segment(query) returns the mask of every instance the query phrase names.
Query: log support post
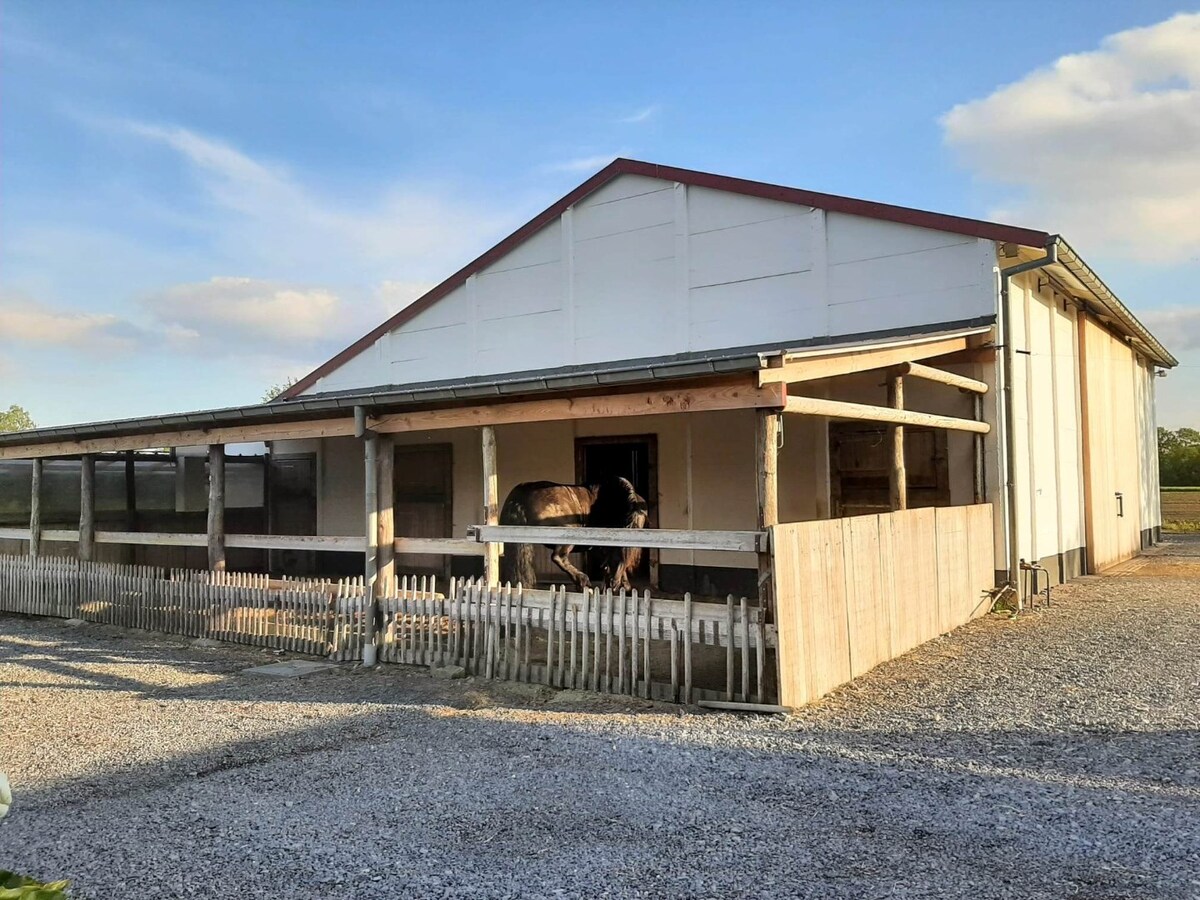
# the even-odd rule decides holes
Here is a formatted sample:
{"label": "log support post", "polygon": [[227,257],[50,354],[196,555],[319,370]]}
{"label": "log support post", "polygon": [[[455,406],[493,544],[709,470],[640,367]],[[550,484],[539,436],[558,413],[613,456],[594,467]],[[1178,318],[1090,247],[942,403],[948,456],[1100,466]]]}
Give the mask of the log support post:
{"label": "log support post", "polygon": [[41,508],[41,489],[43,470],[43,461],[40,457],[32,460],[31,481],[31,497],[29,551],[30,557],[35,559],[41,556],[42,521]]}
{"label": "log support post", "polygon": [[367,430],[363,434],[365,489],[364,495],[365,525],[365,567],[364,571],[366,591],[365,598],[366,633],[363,644],[363,665],[369,668],[377,663],[377,636],[376,593],[378,586],[378,545],[379,496],[378,489],[378,437],[374,432]]}
{"label": "log support post", "polygon": [[89,562],[94,560],[95,550],[95,457],[89,453],[81,457],[80,466],[80,509],[78,555],[79,560]]}
{"label": "log support post", "polygon": [[226,570],[225,525],[225,449],[223,444],[211,444],[208,449],[208,505],[207,528],[208,563],[210,571],[222,572]]}
{"label": "log support post", "polygon": [[[973,435],[973,453],[974,457],[973,484],[973,498],[975,504],[982,504],[987,502],[987,491],[984,436],[978,433]],[[975,421],[984,421],[984,399],[982,395],[976,394],[973,399]]]}
{"label": "log support post", "polygon": [[380,435],[377,440],[377,518],[376,533],[377,573],[377,591],[382,595],[392,595],[396,587],[395,554],[395,526],[394,505],[395,499],[394,476],[395,453],[393,437]]}
{"label": "log support post", "polygon": [[[889,481],[891,510],[903,510],[907,508],[907,484],[904,445],[904,425],[893,425],[889,427],[890,465],[890,474]],[[904,381],[902,376],[894,375],[888,379],[888,405],[892,408],[898,410],[904,409]]]}
{"label": "log support post", "polygon": [[[494,428],[490,426],[483,426],[481,435],[483,473],[484,525],[499,525],[499,502],[496,443]],[[500,557],[501,545],[490,541],[486,546],[484,561],[484,572],[486,584],[490,586],[498,586],[500,582]]]}
{"label": "log support post", "polygon": [[[756,449],[758,530],[769,532],[778,522],[778,454],[781,431],[782,417],[778,410],[760,410],[758,414]],[[773,549],[768,543],[758,552],[758,586],[760,603],[763,611],[769,620],[774,620],[774,610]]]}

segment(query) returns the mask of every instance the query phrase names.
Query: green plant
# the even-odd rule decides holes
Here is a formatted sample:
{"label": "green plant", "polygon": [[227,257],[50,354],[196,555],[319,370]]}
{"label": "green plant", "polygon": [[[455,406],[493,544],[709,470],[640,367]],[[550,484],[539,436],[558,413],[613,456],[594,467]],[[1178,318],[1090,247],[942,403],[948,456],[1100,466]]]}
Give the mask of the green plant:
{"label": "green plant", "polygon": [[[70,882],[62,881],[46,883],[5,870],[0,870],[0,900],[66,900],[66,888]],[[11,790],[6,774],[0,771],[0,820],[6,816],[12,804]]]}
{"label": "green plant", "polygon": [[67,896],[65,891],[69,883],[65,880],[49,883],[44,883],[0,869],[0,900],[66,900]]}

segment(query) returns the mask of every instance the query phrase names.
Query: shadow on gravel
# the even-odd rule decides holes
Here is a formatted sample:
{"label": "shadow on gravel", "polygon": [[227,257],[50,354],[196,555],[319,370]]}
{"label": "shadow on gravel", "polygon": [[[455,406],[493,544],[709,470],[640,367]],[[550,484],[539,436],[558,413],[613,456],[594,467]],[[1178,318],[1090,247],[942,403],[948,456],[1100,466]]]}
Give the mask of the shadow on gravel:
{"label": "shadow on gravel", "polygon": [[[188,831],[185,844],[201,854],[218,835],[241,834],[264,854],[253,873],[237,854],[222,858],[230,889],[272,875],[285,879],[297,852],[320,853],[322,867],[385,871],[390,879],[444,869],[469,880],[536,867],[569,888],[581,871],[598,868],[613,896],[694,894],[671,881],[681,870],[701,877],[710,890],[695,896],[788,894],[883,897],[886,884],[902,881],[906,895],[928,896],[974,884],[988,896],[1185,897],[1200,809],[1194,772],[1187,784],[1162,781],[1172,766],[1196,756],[1196,733],[1181,731],[1128,735],[1013,732],[904,734],[820,729],[714,715],[708,721],[643,718],[641,731],[606,717],[518,717],[509,709],[460,710],[413,704],[371,710],[339,723],[304,724],[285,734],[225,744],[149,766],[134,766],[25,793],[0,835],[0,856],[24,857],[42,845],[77,848],[114,828],[134,826],[147,814],[151,833],[124,847],[116,872],[138,888],[143,864]],[[324,838],[319,844],[281,854],[271,830],[315,826]],[[382,862],[361,835],[379,836]],[[1063,894],[1047,885],[1086,887]]]}

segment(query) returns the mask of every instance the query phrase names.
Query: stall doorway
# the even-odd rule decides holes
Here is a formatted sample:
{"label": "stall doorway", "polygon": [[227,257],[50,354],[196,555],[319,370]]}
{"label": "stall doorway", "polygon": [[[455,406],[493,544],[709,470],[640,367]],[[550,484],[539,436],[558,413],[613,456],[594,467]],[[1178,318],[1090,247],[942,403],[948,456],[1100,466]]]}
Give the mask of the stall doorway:
{"label": "stall doorway", "polygon": [[[614,476],[628,478],[638,494],[647,500],[649,527],[658,528],[657,439],[655,435],[634,435],[628,436],[594,437],[577,438],[575,444],[577,482],[583,484]],[[639,568],[632,576],[635,582],[653,587],[658,587],[658,550],[652,550],[643,555]],[[589,577],[596,575],[592,570],[589,559]]]}
{"label": "stall doorway", "polygon": [[[834,518],[887,512],[891,511],[889,482],[890,472],[889,430],[887,426],[850,422],[830,424],[830,465],[832,514]],[[905,430],[905,461],[907,480],[907,504],[909,508],[950,505],[950,497],[946,432],[907,426]]]}
{"label": "stall doorway", "polygon": [[[396,536],[416,538],[445,538],[453,535],[453,515],[452,446],[448,443],[395,447],[394,470],[394,515]],[[397,571],[403,573],[449,575],[450,557],[439,554],[413,554],[397,556]]]}

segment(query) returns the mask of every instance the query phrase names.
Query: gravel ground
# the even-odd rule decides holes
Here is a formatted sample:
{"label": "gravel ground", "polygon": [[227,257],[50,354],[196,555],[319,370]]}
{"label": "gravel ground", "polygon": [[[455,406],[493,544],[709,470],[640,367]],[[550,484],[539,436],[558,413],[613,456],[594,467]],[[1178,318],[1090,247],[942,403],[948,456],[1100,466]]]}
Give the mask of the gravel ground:
{"label": "gravel ground", "polygon": [[841,897],[1200,898],[1200,576],[1200,544],[1174,540],[1160,555],[1154,574],[1085,579],[1055,592],[1055,605],[1019,618],[987,617],[908,654],[792,717],[742,717],[477,682],[440,682],[411,669],[340,670],[295,681],[250,680],[238,672],[269,655],[245,649],[195,649],[180,640],[0,616],[0,767],[11,775],[17,805],[0,827],[0,866],[74,881],[73,897],[267,897],[274,898],[787,896]]}

